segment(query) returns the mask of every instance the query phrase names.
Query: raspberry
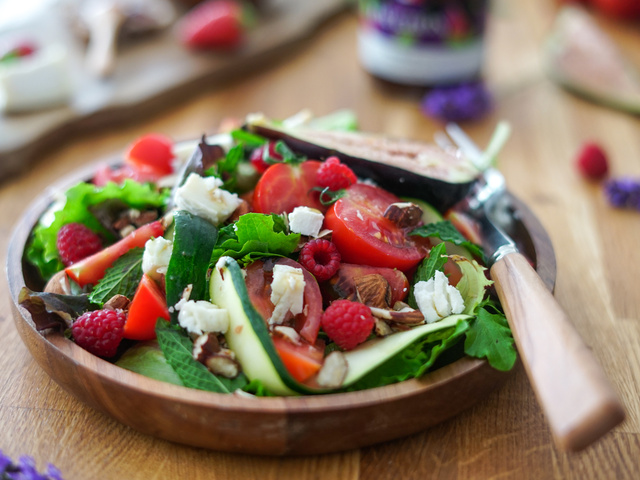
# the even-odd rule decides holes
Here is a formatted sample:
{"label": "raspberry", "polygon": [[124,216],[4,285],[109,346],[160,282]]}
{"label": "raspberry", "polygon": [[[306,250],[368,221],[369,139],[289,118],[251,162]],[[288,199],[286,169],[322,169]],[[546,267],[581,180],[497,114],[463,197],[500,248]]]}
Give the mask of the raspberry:
{"label": "raspberry", "polygon": [[336,300],[324,311],[321,322],[322,327],[325,332],[337,345],[346,350],[350,350],[366,340],[370,334],[374,326],[374,319],[369,308],[363,304],[348,300]]}
{"label": "raspberry", "polygon": [[[255,149],[252,153],[250,157],[251,162],[259,173],[263,173],[270,165],[274,161],[282,161],[282,157],[275,149],[275,142],[267,142],[269,143]],[[270,158],[271,163],[267,162]]]}
{"label": "raspberry", "polygon": [[592,180],[599,180],[605,177],[608,172],[608,162],[606,154],[598,144],[594,143],[586,143],[581,149],[576,160],[576,165],[581,174],[585,177]]}
{"label": "raspberry", "polygon": [[59,255],[64,265],[68,266],[96,253],[102,249],[102,242],[100,237],[94,232],[83,224],[77,223],[70,223],[63,226],[58,232],[56,245],[58,250]]}
{"label": "raspberry", "polygon": [[332,155],[332,157],[327,158],[317,171],[317,182],[319,186],[334,191],[344,189],[357,182],[357,178],[354,172],[346,165],[340,162],[339,158]]}
{"label": "raspberry", "polygon": [[319,282],[326,281],[335,275],[339,268],[341,259],[340,253],[337,248],[332,242],[322,239],[315,239],[306,243],[302,248],[300,252],[299,259],[300,264],[313,274]]}
{"label": "raspberry", "polygon": [[116,353],[119,345],[123,337],[123,329],[126,319],[126,313],[121,310],[114,310],[105,309],[83,313],[73,324],[71,328],[73,337],[78,345],[97,356],[104,357],[113,357]]}

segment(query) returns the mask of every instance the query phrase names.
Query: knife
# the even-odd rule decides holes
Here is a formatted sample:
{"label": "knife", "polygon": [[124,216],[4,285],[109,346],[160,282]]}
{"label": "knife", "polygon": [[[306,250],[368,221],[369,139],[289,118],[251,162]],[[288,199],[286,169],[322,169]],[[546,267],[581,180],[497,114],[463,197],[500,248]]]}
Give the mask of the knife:
{"label": "knife", "polygon": [[[561,450],[578,451],[594,442],[624,420],[625,410],[618,396],[588,347],[584,343],[566,314],[528,261],[518,250],[514,242],[499,225],[499,212],[507,191],[503,175],[490,165],[496,149],[491,146],[483,153],[458,125],[448,124],[445,131],[460,150],[470,157],[483,173],[468,196],[453,208],[474,220],[478,228],[494,284],[528,377],[546,417],[556,444]],[[508,126],[502,124],[497,127],[504,133]]]}

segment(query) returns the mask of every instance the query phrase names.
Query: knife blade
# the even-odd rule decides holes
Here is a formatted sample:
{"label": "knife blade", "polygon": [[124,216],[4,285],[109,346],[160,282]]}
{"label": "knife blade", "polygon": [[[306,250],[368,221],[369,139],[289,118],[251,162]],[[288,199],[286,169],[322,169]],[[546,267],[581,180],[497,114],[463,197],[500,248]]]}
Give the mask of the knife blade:
{"label": "knife blade", "polygon": [[457,146],[478,163],[484,162],[484,171],[469,195],[453,209],[470,216],[476,222],[496,290],[510,327],[523,364],[538,401],[545,414],[557,446],[563,450],[576,451],[585,448],[622,422],[625,417],[625,410],[617,394],[590,350],[585,344],[565,312],[526,258],[519,251],[514,242],[500,226],[497,219],[499,205],[504,204],[507,188],[503,175],[494,167],[487,167],[487,158],[457,125],[446,126],[446,131]]}

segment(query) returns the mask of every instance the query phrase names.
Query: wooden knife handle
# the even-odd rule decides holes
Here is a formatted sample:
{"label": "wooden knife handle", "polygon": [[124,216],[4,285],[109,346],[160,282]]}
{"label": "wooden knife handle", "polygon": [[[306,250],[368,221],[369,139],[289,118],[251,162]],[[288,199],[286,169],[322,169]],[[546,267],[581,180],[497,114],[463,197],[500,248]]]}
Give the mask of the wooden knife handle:
{"label": "wooden knife handle", "polygon": [[523,363],[540,405],[545,413],[557,446],[564,450],[576,451],[586,447],[624,420],[625,410],[603,371],[551,293],[524,256],[519,253],[510,253],[491,266],[491,275],[510,326]]}

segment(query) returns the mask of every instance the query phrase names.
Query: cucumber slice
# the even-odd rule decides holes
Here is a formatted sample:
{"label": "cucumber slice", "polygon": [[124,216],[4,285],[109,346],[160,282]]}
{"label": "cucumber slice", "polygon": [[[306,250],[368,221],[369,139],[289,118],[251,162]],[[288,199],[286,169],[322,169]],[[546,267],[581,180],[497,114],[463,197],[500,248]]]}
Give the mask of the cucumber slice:
{"label": "cucumber slice", "polygon": [[344,354],[348,364],[348,372],[342,387],[348,387],[377,367],[414,342],[431,333],[449,328],[455,327],[459,321],[473,318],[471,316],[459,314],[447,317],[435,323],[421,325],[402,332],[398,332],[385,337],[371,340]]}
{"label": "cucumber slice", "polygon": [[211,302],[228,311],[230,323],[225,338],[230,348],[236,355],[245,375],[251,380],[260,380],[272,394],[287,396],[294,395],[298,392],[308,394],[307,389],[290,376],[279,356],[271,339],[264,319],[254,308],[249,298],[243,274],[237,262],[230,257],[222,257],[215,266],[210,281]]}
{"label": "cucumber slice", "polygon": [[[167,305],[172,307],[179,301],[185,288],[189,285],[193,286],[190,298],[194,300],[203,300],[208,299],[207,284],[207,273],[212,252],[217,239],[218,231],[214,225],[202,218],[185,211],[175,211],[173,218],[174,231],[173,240],[173,249],[166,276],[166,291]],[[177,310],[171,313],[172,323],[177,323]]]}

